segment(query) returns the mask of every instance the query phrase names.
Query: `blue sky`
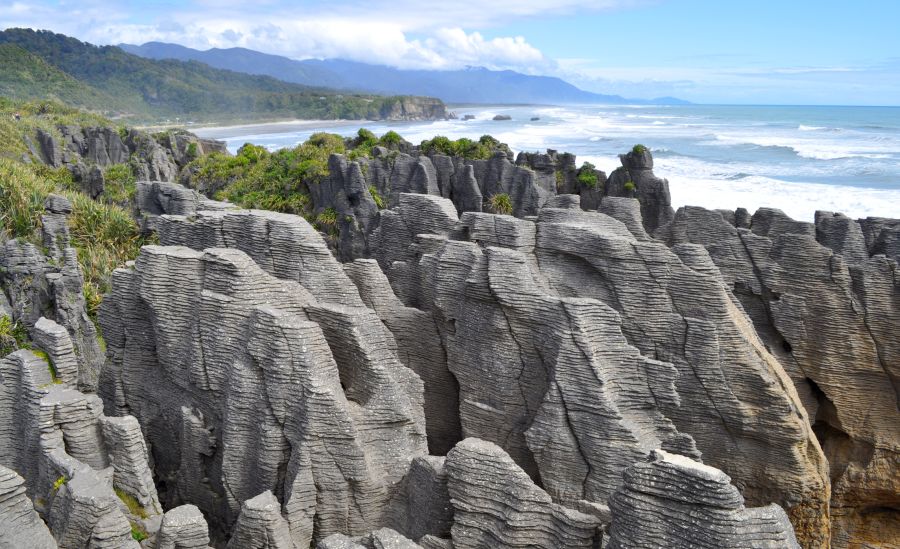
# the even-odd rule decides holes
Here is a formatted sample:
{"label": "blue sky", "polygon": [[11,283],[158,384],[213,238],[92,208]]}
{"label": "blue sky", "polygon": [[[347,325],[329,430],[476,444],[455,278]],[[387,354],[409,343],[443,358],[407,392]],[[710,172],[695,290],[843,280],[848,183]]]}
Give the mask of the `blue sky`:
{"label": "blue sky", "polygon": [[98,44],[132,43],[159,40],[200,48],[241,46],[296,58],[337,57],[409,68],[449,69],[475,65],[562,77],[587,90],[643,98],[670,95],[705,103],[899,105],[900,93],[900,0],[792,0],[562,0],[555,2],[528,0],[470,0],[436,3],[434,10],[415,0],[340,0],[329,2],[258,0],[192,0],[141,2],[101,0],[47,1],[0,1],[0,28],[19,26],[50,29]]}

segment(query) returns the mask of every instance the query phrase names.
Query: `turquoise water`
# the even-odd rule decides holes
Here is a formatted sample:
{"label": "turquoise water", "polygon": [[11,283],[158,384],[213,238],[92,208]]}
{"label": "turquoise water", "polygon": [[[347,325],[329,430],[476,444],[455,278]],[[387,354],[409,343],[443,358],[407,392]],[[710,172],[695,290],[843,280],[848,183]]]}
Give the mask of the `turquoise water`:
{"label": "turquoise water", "polygon": [[[226,140],[233,151],[246,141],[273,149],[297,144],[316,131],[329,131],[351,136],[362,125],[379,134],[393,128],[413,143],[438,135],[476,138],[488,132],[517,150],[535,151],[549,148],[571,152],[609,172],[618,165],[617,156],[639,142],[653,150],[657,175],[669,178],[675,206],[689,204],[720,208],[773,206],[780,208],[796,218],[811,220],[815,209],[841,211],[857,218],[872,215],[900,217],[900,107],[711,106],[491,106],[453,107],[460,120],[429,122],[390,123],[330,122],[285,124],[202,129],[196,133]],[[491,121],[495,114],[511,115],[512,121]],[[476,116],[476,120],[461,120],[466,113]]]}

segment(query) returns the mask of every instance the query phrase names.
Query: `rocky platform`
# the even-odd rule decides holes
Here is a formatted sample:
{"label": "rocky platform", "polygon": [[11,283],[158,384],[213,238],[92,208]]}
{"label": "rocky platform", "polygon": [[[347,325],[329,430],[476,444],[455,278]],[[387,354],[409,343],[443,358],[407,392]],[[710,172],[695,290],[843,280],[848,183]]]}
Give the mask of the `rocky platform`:
{"label": "rocky platform", "polygon": [[[0,358],[0,547],[306,548],[643,547],[893,547],[900,538],[900,382],[900,275],[897,267],[900,220],[856,220],[822,211],[813,224],[791,220],[778,211],[671,210],[666,182],[653,174],[650,153],[634,150],[600,187],[577,188],[572,155],[525,155],[472,162],[446,157],[396,156],[390,173],[337,157],[316,201],[349,211],[355,232],[337,249],[299,216],[232,208],[172,183],[139,183],[138,208],[160,241],[115,273],[100,314],[105,353],[80,297],[80,274],[67,240],[65,199],[51,197],[46,204],[43,248],[10,240],[0,250],[1,313],[26,327],[31,347]],[[513,216],[483,212],[486,197],[501,190],[513,197]],[[365,207],[371,181],[381,181],[389,208]]]}

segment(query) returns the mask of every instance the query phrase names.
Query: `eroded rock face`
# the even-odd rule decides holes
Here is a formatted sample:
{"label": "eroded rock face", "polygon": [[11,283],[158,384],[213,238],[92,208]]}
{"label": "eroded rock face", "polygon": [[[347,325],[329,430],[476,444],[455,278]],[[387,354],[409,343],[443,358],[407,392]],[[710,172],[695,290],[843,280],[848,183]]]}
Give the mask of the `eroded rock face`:
{"label": "eroded rock face", "polygon": [[[31,244],[12,239],[0,245],[0,283],[8,309],[10,319],[26,327],[32,338],[41,339],[45,351],[55,353],[54,359],[60,360],[60,369],[66,381],[75,380],[79,389],[85,391],[95,391],[103,359],[97,337],[97,329],[88,317],[83,290],[83,278],[78,263],[76,250],[70,247],[66,216],[71,210],[71,205],[63,196],[51,195],[45,203],[45,213],[42,217],[42,238],[46,251]],[[42,316],[52,321],[54,326],[36,326]],[[67,343],[63,343],[64,336],[58,327],[64,328]]]}
{"label": "eroded rock face", "polygon": [[19,547],[31,547],[35,549],[56,549],[57,545],[50,532],[35,510],[31,501],[27,496],[23,478],[10,469],[0,466],[0,547],[11,549]]}
{"label": "eroded rock face", "polygon": [[646,460],[639,461],[625,471],[623,485],[611,499],[612,523],[608,548],[613,549],[648,547],[769,548],[774,549],[799,548],[787,515],[778,505],[756,508],[745,508],[743,498],[724,473],[681,456],[657,450]]}
{"label": "eroded rock face", "polygon": [[[0,431],[0,464],[21,473],[25,480],[25,489],[44,516],[52,534],[61,547],[81,547],[90,539],[93,547],[129,547],[137,545],[131,540],[131,527],[125,515],[133,512],[120,497],[133,498],[144,517],[132,516],[131,520],[138,521],[161,512],[150,474],[146,452],[138,425],[132,418],[105,418],[102,413],[102,403],[96,395],[82,393],[63,382],[54,382],[49,363],[26,349],[8,355],[0,361],[0,424],[7,427]],[[35,532],[36,540],[40,542],[40,532]]]}
{"label": "eroded rock face", "polygon": [[816,225],[794,221],[778,211],[760,211],[754,215],[749,230],[732,227],[718,213],[699,208],[681,208],[672,223],[658,234],[672,244],[691,242],[703,245],[720,271],[726,286],[733,290],[766,345],[782,364],[797,388],[829,463],[832,488],[833,545],[839,547],[900,536],[900,522],[894,509],[900,501],[900,489],[896,473],[900,459],[900,413],[898,409],[900,358],[895,330],[900,317],[900,289],[896,262],[882,255],[868,256],[864,231],[859,223],[828,212],[819,212]]}
{"label": "eroded rock face", "polygon": [[[237,524],[240,532],[254,532],[285,521],[293,544],[308,547],[314,532],[320,537],[339,532],[360,535],[385,522],[391,500],[412,459],[426,453],[421,379],[396,359],[396,344],[374,311],[364,307],[316,299],[315,295],[341,297],[347,290],[330,295],[331,281],[309,282],[314,294],[295,280],[275,279],[240,250],[147,246],[132,269],[115,271],[112,295],[105,301],[101,314],[109,352],[103,383],[107,405],[116,412],[130,411],[142,424],[152,445],[157,477],[166,483],[165,503],[192,502],[206,513],[216,535],[223,537]],[[274,505],[247,502],[268,490],[277,498],[278,517],[270,516]],[[304,270],[301,277],[316,277]]]}
{"label": "eroded rock face", "polygon": [[448,488],[454,510],[454,523],[452,529],[453,548],[457,549],[507,547],[539,547],[548,549],[560,547],[597,547],[602,536],[598,528],[599,522],[595,517],[564,507],[554,502],[548,494],[535,485],[526,473],[497,445],[469,437],[458,444],[447,456]]}
{"label": "eroded rock face", "polygon": [[[783,503],[809,546],[826,544],[829,536],[828,506],[829,482],[826,464],[796,392],[778,361],[767,351],[702,246],[681,246],[671,251],[659,242],[637,239],[625,225],[605,215],[575,210],[543,209],[536,223],[484,214],[466,214],[460,222],[434,197],[402,195],[399,209],[392,216],[389,247],[382,227],[382,266],[399,296],[408,304],[432,312],[443,337],[449,369],[459,381],[462,432],[499,444],[558,501],[573,504],[582,499],[604,504],[620,481],[621,471],[655,447],[698,457],[728,472],[752,504]],[[609,445],[610,433],[621,446]]]}

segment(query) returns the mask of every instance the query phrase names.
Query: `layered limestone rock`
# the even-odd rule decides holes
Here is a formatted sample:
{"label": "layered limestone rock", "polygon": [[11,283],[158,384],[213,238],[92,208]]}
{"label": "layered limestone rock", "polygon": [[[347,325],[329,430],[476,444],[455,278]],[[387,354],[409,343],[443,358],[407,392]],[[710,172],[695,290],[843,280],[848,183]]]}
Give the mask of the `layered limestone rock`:
{"label": "layered limestone rock", "polygon": [[[83,278],[78,263],[76,249],[69,247],[69,235],[64,216],[71,212],[71,204],[62,196],[50,195],[45,202],[45,213],[42,217],[42,237],[47,253],[30,243],[10,239],[0,246],[0,283],[11,320],[25,326],[32,338],[40,342],[40,346],[45,352],[53,354],[52,359],[59,362],[59,373],[65,383],[76,382],[79,390],[94,391],[103,361],[95,326],[88,317],[83,290]],[[42,317],[48,318],[42,326],[36,326]]]}
{"label": "layered limestone rock", "polygon": [[156,543],[156,549],[207,549],[210,542],[207,524],[202,513],[195,505],[188,504],[176,507],[166,512],[162,520]]}
{"label": "layered limestone rock", "polygon": [[371,532],[368,536],[352,537],[341,534],[335,534],[324,539],[316,545],[316,549],[423,549],[421,546],[404,537],[395,531],[388,528],[384,528]]}
{"label": "layered limestone rock", "polygon": [[[699,455],[690,438],[680,434],[658,408],[661,401],[677,407],[673,365],[643,358],[623,337],[616,312],[596,300],[560,298],[550,290],[529,253],[535,243],[535,226],[531,222],[487,214],[467,214],[460,224],[446,200],[419,195],[402,195],[397,222],[381,261],[389,265],[397,292],[435,316],[446,352],[448,368],[459,382],[459,411],[463,433],[500,444],[528,473],[541,478],[549,493],[562,502],[573,503],[583,499],[603,501],[612,493],[624,468],[660,444],[695,456]],[[423,235],[429,227],[438,232],[440,227],[493,247],[482,248],[476,243]],[[410,255],[403,261],[394,259],[403,248]],[[442,218],[433,215],[438,210],[445,212]]]}
{"label": "layered limestone rock", "polygon": [[645,147],[637,146],[631,151],[619,156],[622,166],[612,172],[604,187],[604,195],[616,197],[639,197],[641,215],[644,226],[651,235],[657,228],[670,222],[674,213],[672,206],[667,180],[657,177],[653,172],[653,159],[651,153]]}
{"label": "layered limestone rock", "polygon": [[[738,303],[724,286],[718,271],[702,247],[684,245],[671,250],[609,216],[575,210],[543,209],[536,222],[485,214],[466,214],[460,222],[444,200],[422,195],[401,195],[399,208],[391,211],[376,234],[380,263],[404,303],[433,313],[444,343],[448,366],[459,382],[462,432],[499,444],[558,501],[572,505],[583,499],[605,504],[626,467],[656,447],[697,457],[728,472],[752,505],[778,502],[786,507],[808,546],[823,545],[829,538],[828,503],[829,482],[825,461],[795,390],[778,361],[766,350]],[[626,221],[635,219],[633,201],[616,208]],[[616,446],[609,445],[609,434],[615,433]]]}
{"label": "layered limestone rock", "polygon": [[497,445],[469,437],[458,444],[447,456],[448,488],[454,511],[454,521],[452,529],[452,545],[455,549],[508,547],[573,548],[591,548],[599,546],[602,536],[597,518],[554,503],[549,495],[534,484],[527,474]]}
{"label": "layered limestone rock", "polygon": [[693,436],[705,462],[727,472],[753,506],[778,502],[787,509],[804,544],[821,546],[828,541],[828,477],[825,463],[805,411],[789,378],[780,364],[763,345],[737,300],[726,288],[716,267],[703,247],[683,244],[670,249],[654,241],[638,241],[628,230],[611,231],[611,218],[599,213],[543,210],[539,218],[536,254],[542,272],[561,295],[597,298],[619,311],[625,336],[643,355],[671,362],[679,372],[676,384],[680,407],[661,405],[665,413],[680,430]]}
{"label": "layered limestone rock", "polygon": [[612,520],[608,549],[666,547],[692,547],[716,549],[755,547],[776,549],[799,548],[787,515],[778,505],[755,508],[745,508],[743,498],[728,476],[715,468],[700,464],[685,457],[658,450],[651,452],[649,459],[636,463],[625,471],[623,485],[614,495],[611,502]]}
{"label": "layered limestone rock", "polygon": [[60,125],[53,132],[37,129],[36,140],[39,147],[32,147],[35,159],[55,168],[64,167],[70,171],[74,180],[84,192],[95,199],[104,191],[105,183],[104,168],[117,164],[127,164],[138,180],[165,181],[177,181],[182,170],[196,157],[213,152],[228,154],[224,142],[198,138],[192,134],[182,131],[170,131],[152,135],[134,128],[123,134],[111,127],[87,127]]}
{"label": "layered limestone rock", "polygon": [[[105,300],[100,314],[109,352],[102,385],[108,408],[137,416],[151,444],[157,478],[165,483],[164,503],[191,502],[204,511],[217,538],[224,538],[233,528],[242,539],[264,530],[283,536],[286,523],[292,544],[304,547],[333,533],[362,534],[386,522],[391,502],[413,458],[426,454],[422,381],[396,358],[397,345],[374,311],[364,307],[350,280],[331,257],[317,235],[297,217],[242,211],[193,220],[169,218],[186,236],[210,228],[205,221],[218,224],[210,234],[248,243],[260,235],[245,229],[269,226],[265,234],[277,240],[281,233],[286,248],[256,249],[257,262],[237,249],[194,250],[184,247],[146,246],[133,267],[114,272],[112,295]],[[285,280],[267,274],[257,263],[287,275]],[[160,235],[173,235],[177,230],[170,224]],[[343,275],[344,287],[328,276]]]}
{"label": "layered limestone rock", "polygon": [[832,489],[833,546],[842,547],[900,536],[900,493],[896,472],[900,463],[900,440],[898,402],[900,391],[900,350],[895,333],[900,317],[900,288],[896,261],[882,255],[868,256],[873,241],[884,231],[830,212],[818,212],[815,225],[795,221],[776,210],[760,210],[753,216],[749,229],[732,227],[720,213],[692,207],[679,209],[673,222],[658,233],[672,245],[688,242],[704,245],[728,288],[732,289],[764,342],[790,376],[801,397],[829,463]]}
{"label": "layered limestone rock", "polygon": [[53,379],[50,364],[26,349],[12,353],[0,361],[0,424],[6,427],[0,431],[0,464],[22,474],[28,494],[35,502],[49,525],[51,533],[61,547],[81,547],[90,539],[93,547],[136,547],[131,537],[132,528],[126,515],[137,511],[124,503],[130,498],[140,510],[141,516],[132,516],[131,520],[144,523],[143,528],[152,527],[152,522],[142,521],[160,512],[140,431],[132,418],[105,418],[102,413],[102,403],[96,395],[82,393]]}
{"label": "layered limestone rock", "polygon": [[14,549],[22,547],[30,547],[34,549],[56,549],[57,545],[50,532],[35,510],[32,503],[26,494],[23,478],[10,469],[0,466],[0,548],[7,549]]}

